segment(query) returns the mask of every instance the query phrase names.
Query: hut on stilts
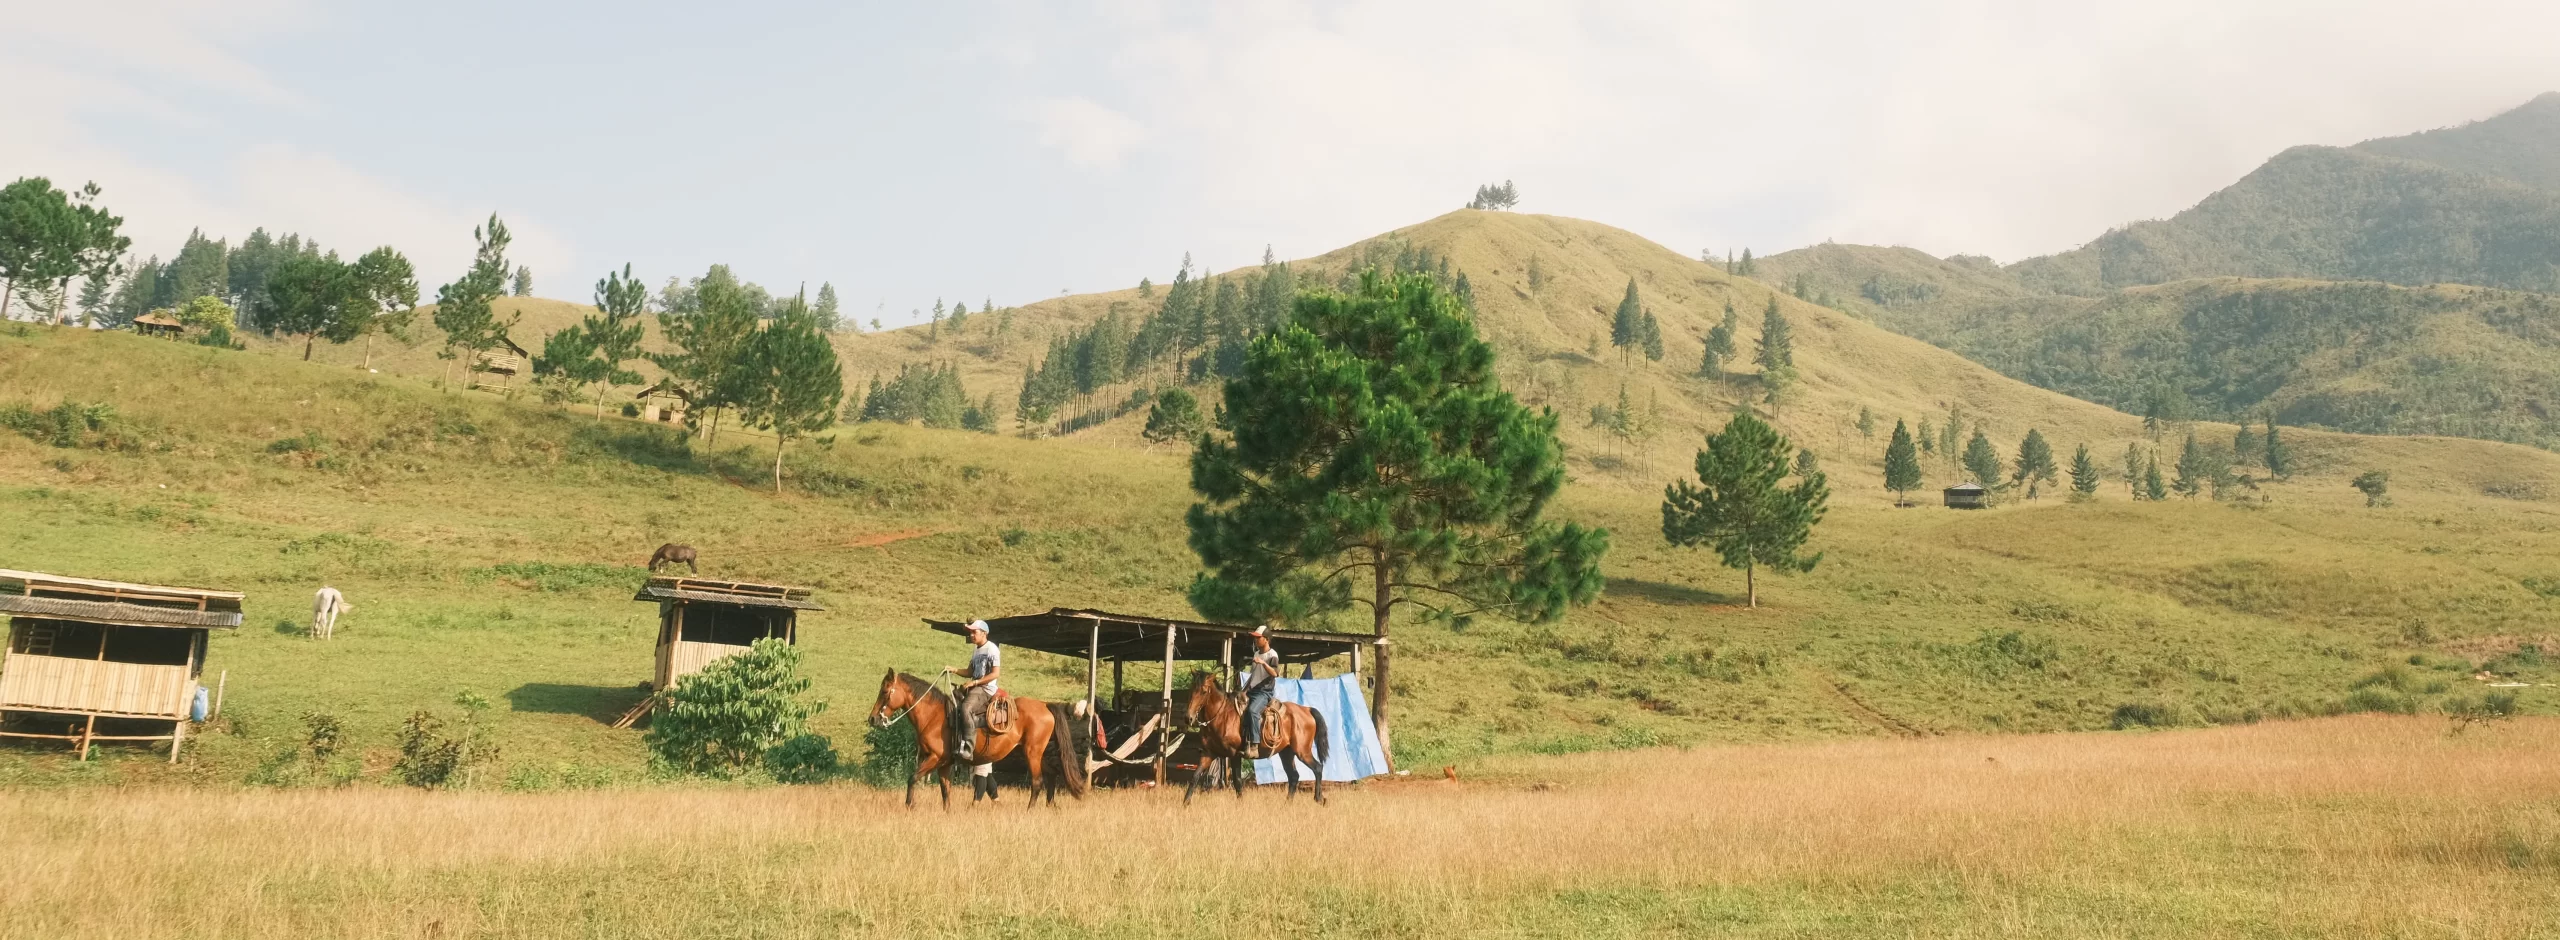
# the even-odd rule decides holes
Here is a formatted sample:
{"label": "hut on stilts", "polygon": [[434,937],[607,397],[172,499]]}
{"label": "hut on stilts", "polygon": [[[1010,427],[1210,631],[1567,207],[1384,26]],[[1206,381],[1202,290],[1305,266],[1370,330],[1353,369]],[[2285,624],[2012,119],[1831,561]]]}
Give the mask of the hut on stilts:
{"label": "hut on stilts", "polygon": [[97,741],[169,741],[171,762],[177,761],[201,678],[211,629],[237,629],[243,620],[241,592],[137,584],[0,569],[0,610],[10,617],[8,654],[0,663],[0,736],[71,741],[84,761]]}

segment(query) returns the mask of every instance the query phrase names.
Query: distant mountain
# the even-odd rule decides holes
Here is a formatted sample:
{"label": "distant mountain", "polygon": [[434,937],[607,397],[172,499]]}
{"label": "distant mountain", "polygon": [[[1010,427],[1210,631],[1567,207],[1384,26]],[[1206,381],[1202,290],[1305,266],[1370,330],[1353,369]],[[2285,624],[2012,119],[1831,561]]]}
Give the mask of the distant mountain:
{"label": "distant mountain", "polygon": [[2560,398],[2560,290],[2560,94],[2547,94],[2487,121],[2344,147],[2303,146],[2284,151],[2239,181],[2169,219],[2128,224],[2074,250],[1999,267],[1977,257],[1936,258],[1911,249],[1825,244],[1760,259],[1760,276],[1801,297],[1850,311],[1889,329],[1953,350],[2014,378],[2137,413],[2166,390],[2204,416],[2233,418],[2271,411],[2284,423],[2372,433],[2445,434],[2560,446]]}

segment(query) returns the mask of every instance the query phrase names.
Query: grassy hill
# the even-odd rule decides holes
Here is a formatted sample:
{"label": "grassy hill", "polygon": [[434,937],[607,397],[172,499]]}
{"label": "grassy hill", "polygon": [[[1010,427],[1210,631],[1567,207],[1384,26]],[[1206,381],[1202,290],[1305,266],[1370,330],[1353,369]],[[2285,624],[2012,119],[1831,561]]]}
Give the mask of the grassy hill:
{"label": "grassy hill", "polygon": [[[1463,211],[1391,236],[1439,246],[1474,278],[1483,322],[1516,382],[1570,408],[1624,382],[1673,418],[1651,455],[1607,452],[1596,430],[1569,430],[1577,476],[1554,511],[1616,532],[1603,601],[1552,626],[1405,627],[1397,743],[1413,765],[1646,744],[2234,722],[2352,708],[2431,708],[2468,693],[2479,663],[2539,676],[2527,644],[2550,645],[2559,458],[2529,449],[2454,439],[2296,435],[2303,471],[2249,504],[2179,503],[2041,503],[1978,513],[1892,508],[1874,469],[1880,447],[1849,424],[1858,409],[1917,418],[1959,405],[2007,445],[2031,426],[2110,460],[2140,433],[2130,417],[2004,378],[1945,351],[1789,297],[1805,380],[1768,410],[1830,467],[1840,494],[1813,547],[1828,553],[1817,572],[1764,585],[1767,610],[1738,609],[1739,577],[1656,537],[1660,485],[1683,466],[1701,428],[1760,393],[1751,376],[1696,380],[1679,363],[1728,297],[1744,310],[1747,340],[1771,291],[1602,225],[1544,217]],[[724,432],[716,449],[658,427],[279,355],[243,354],[110,334],[16,328],[0,336],[0,491],[12,510],[0,546],[14,566],[123,579],[238,587],[249,592],[249,627],[214,641],[212,668],[231,672],[226,718],[176,770],[140,753],[77,766],[44,746],[0,747],[0,781],[255,780],[316,711],[341,717],[376,780],[398,721],[470,690],[494,699],[503,756],[490,781],[528,788],[647,780],[637,734],[606,729],[648,670],[652,613],[628,599],[647,550],[668,539],[700,545],[710,573],[814,584],[829,607],[805,632],[826,734],[858,751],[859,713],[882,666],[924,671],[957,659],[955,642],[916,621],[1070,605],[1177,616],[1194,566],[1178,518],[1189,501],[1179,449],[1130,446],[1123,423],[1056,441],[860,424],[794,453],[788,494],[765,491],[759,438]],[[1622,367],[1586,346],[1632,275],[1672,336],[1668,363]],[[359,606],[327,645],[297,636],[311,590],[327,581]],[[1081,664],[1023,655],[1024,688],[1055,692],[1081,685]],[[2343,479],[2368,467],[2392,471],[2399,507],[2369,512]],[[891,357],[915,330],[850,339],[847,357]],[[1079,316],[1103,300],[1067,297],[1016,321]],[[1019,368],[990,356],[969,365],[990,380]],[[1349,249],[1305,263],[1311,273],[1355,259]],[[111,406],[94,424],[64,402]],[[951,339],[907,352],[950,354]]]}
{"label": "grassy hill", "polygon": [[2353,149],[2499,178],[2550,191],[2560,192],[2560,92],[2546,93],[2513,110],[2491,118],[2455,127],[2357,143]]}

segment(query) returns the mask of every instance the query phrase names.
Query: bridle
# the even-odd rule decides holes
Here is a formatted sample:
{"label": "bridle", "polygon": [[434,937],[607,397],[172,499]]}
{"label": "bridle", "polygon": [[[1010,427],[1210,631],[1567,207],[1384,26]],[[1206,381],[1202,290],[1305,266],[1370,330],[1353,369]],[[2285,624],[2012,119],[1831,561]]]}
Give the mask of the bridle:
{"label": "bridle", "polygon": [[[926,694],[917,693],[911,684],[909,690],[913,698],[909,704],[895,715],[884,719],[877,716],[876,710],[870,721],[873,727],[885,729],[904,719],[927,698]],[[929,682],[925,682],[928,692],[939,690]],[[906,677],[901,677],[901,685],[907,684],[902,680]]]}

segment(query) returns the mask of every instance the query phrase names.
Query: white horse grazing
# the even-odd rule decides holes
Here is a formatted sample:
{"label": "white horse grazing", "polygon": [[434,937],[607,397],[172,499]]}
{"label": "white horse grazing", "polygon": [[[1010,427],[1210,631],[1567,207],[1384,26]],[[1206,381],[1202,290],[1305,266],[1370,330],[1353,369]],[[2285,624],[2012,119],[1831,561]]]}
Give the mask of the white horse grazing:
{"label": "white horse grazing", "polygon": [[353,606],[347,603],[342,593],[333,587],[325,586],[316,592],[311,633],[316,638],[326,640],[332,638],[339,615],[354,610]]}

